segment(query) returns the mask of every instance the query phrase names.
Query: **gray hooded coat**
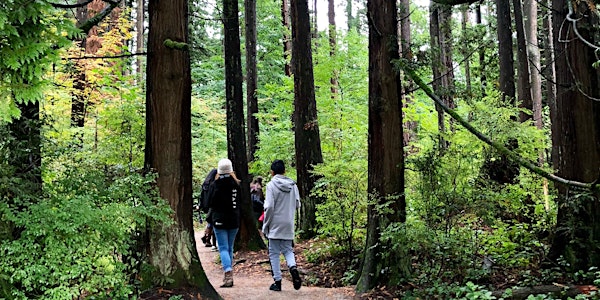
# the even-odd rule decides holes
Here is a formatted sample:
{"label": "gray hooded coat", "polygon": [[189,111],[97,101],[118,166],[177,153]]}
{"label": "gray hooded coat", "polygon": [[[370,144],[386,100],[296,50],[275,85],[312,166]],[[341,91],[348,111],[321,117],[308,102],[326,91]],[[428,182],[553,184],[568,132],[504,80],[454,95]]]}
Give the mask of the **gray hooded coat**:
{"label": "gray hooded coat", "polygon": [[298,188],[295,182],[291,179],[281,174],[276,174],[267,185],[264,206],[264,211],[263,232],[268,239],[273,239],[294,240],[294,220],[295,212],[300,206],[300,200]]}

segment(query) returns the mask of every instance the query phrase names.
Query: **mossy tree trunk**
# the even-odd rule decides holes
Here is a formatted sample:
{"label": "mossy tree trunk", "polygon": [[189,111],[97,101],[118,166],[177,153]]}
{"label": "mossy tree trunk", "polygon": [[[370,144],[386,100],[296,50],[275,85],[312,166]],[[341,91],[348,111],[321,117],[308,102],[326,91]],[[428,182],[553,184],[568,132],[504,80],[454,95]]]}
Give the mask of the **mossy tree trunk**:
{"label": "mossy tree trunk", "polygon": [[191,150],[191,77],[189,53],[184,45],[188,42],[188,1],[182,0],[163,1],[151,0],[148,7],[149,15],[147,81],[145,169],[157,173],[156,183],[162,198],[168,202],[173,211],[173,225],[158,224],[151,226],[147,248],[148,262],[153,268],[153,274],[146,274],[143,278],[145,286],[165,285],[170,288],[185,287],[199,287],[206,298],[218,298],[219,296],[208,280],[199,260],[194,235],[192,216],[192,173]]}

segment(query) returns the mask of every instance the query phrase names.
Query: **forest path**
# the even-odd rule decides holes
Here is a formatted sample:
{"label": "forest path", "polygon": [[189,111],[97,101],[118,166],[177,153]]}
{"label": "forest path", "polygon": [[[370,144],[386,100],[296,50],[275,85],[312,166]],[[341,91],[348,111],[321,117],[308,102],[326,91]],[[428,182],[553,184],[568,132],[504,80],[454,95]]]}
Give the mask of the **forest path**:
{"label": "forest path", "polygon": [[[243,253],[233,259],[238,262],[234,267],[234,286],[230,288],[221,288],[223,277],[223,273],[218,256],[218,252],[212,251],[210,247],[204,247],[200,239],[203,234],[202,230],[195,229],[195,237],[200,260],[209,280],[223,299],[227,300],[248,299],[246,300],[258,299],[262,300],[267,299],[279,299],[283,300],[310,299],[344,300],[353,299],[354,292],[351,287],[337,288],[331,288],[309,287],[304,284],[299,290],[294,290],[292,283],[284,274],[284,278],[282,282],[282,291],[278,292],[270,291],[269,287],[273,282],[270,272],[270,265],[265,262],[269,259],[266,255],[262,256],[250,255],[246,257]],[[282,262],[282,271],[287,274],[287,266]],[[299,270],[303,270],[299,264]]]}

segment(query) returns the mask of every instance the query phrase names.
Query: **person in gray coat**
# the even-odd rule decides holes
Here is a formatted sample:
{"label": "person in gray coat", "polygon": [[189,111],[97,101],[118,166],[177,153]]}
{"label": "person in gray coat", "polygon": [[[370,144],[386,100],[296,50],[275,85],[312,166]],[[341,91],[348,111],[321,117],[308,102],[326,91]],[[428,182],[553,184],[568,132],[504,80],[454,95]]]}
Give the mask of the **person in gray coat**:
{"label": "person in gray coat", "polygon": [[282,160],[275,160],[271,165],[271,173],[272,177],[271,181],[267,184],[264,205],[264,217],[262,230],[265,236],[268,240],[268,245],[269,259],[271,264],[274,283],[270,286],[270,290],[277,291],[281,291],[281,284],[282,276],[280,262],[280,254],[283,254],[292,277],[293,285],[296,290],[300,289],[302,281],[296,266],[295,256],[293,251],[294,227],[294,218],[296,210],[300,207],[300,200],[298,187],[293,180],[285,176],[285,166]]}

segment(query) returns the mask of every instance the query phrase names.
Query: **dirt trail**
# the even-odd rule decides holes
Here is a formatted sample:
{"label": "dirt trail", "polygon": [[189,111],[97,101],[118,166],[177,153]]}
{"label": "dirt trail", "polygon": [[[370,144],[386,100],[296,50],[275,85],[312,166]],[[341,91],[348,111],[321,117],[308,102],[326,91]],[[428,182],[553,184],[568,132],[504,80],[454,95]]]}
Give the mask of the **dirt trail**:
{"label": "dirt trail", "polygon": [[[267,299],[283,299],[281,300],[312,299],[343,300],[352,299],[353,292],[352,288],[330,288],[308,287],[304,285],[298,290],[294,290],[292,283],[285,277],[282,282],[282,291],[278,292],[270,291],[269,288],[273,281],[271,275],[266,271],[263,273],[258,273],[236,272],[236,266],[234,266],[234,286],[231,288],[221,288],[223,277],[223,272],[218,259],[218,252],[214,252],[208,247],[204,247],[200,240],[202,233],[196,230],[195,236],[197,243],[197,248],[202,265],[211,283],[222,297],[226,300],[235,300],[242,299],[247,300],[258,299],[262,300]],[[245,264],[257,264],[260,262],[254,262],[246,261]],[[263,260],[267,260],[266,256]]]}

